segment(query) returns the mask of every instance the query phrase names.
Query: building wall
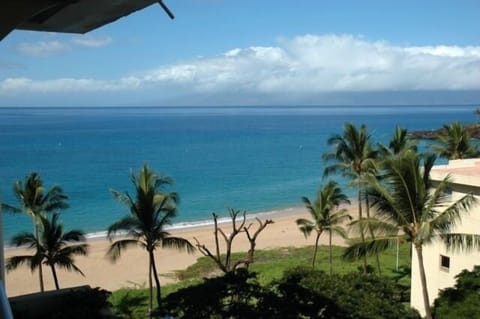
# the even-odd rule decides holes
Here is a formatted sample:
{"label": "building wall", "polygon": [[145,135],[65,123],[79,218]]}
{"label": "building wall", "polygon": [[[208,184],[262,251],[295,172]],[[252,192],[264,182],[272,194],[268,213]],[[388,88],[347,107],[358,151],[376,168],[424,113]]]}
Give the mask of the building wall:
{"label": "building wall", "polygon": [[[437,240],[423,247],[424,262],[430,303],[432,305],[440,290],[445,288],[454,286],[455,282],[455,276],[465,269],[472,270],[474,265],[480,265],[480,254],[477,249],[470,252],[457,252],[447,251],[445,246],[441,241]],[[423,315],[425,315],[418,263],[418,257],[414,249],[412,249],[412,268],[411,291],[411,306],[417,309]],[[478,204],[467,213],[462,213],[462,222],[456,225],[453,232],[472,233],[480,233],[480,205]],[[469,192],[477,194],[480,188],[466,185],[452,184],[452,200],[457,200]],[[449,268],[442,267],[441,262],[441,256],[449,257]],[[480,202],[480,196],[476,195],[477,200]]]}

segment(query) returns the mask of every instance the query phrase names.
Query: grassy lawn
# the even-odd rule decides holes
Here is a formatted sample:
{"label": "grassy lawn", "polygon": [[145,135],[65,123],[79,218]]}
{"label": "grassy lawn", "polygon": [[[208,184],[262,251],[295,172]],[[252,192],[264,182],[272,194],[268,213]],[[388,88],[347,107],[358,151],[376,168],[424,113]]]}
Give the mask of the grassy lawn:
{"label": "grassy lawn", "polygon": [[[301,266],[311,266],[313,251],[313,245],[299,248],[289,247],[257,251],[255,263],[250,266],[250,270],[257,273],[259,282],[264,285],[281,278],[285,270]],[[186,286],[202,282],[202,278],[214,276],[220,274],[214,262],[206,257],[200,257],[197,262],[186,269],[177,272],[178,282],[173,284],[162,286],[163,297]],[[148,303],[148,288],[126,288],[115,291],[110,298],[111,303],[116,307],[120,307],[123,313],[131,312],[132,318],[141,313],[145,314]],[[396,272],[396,249],[390,249],[380,255],[380,260],[382,275],[394,279],[402,277],[400,282],[406,286],[410,285],[410,272],[406,276],[401,272]],[[333,272],[338,273],[347,273],[357,271],[364,264],[360,261],[348,261],[341,259],[344,247],[333,247]],[[327,272],[329,271],[329,255],[327,246],[320,246],[318,252],[316,264],[316,269]],[[409,244],[402,244],[399,251],[399,263],[400,269],[410,269],[410,248]],[[368,263],[376,270],[375,258],[369,258]],[[243,257],[243,253],[233,254],[233,259]]]}

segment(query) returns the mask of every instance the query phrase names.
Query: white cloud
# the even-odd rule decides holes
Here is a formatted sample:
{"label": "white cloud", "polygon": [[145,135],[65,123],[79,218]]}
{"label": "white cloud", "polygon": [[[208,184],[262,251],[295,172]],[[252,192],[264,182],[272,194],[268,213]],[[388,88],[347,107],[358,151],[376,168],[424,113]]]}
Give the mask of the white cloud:
{"label": "white cloud", "polygon": [[129,78],[121,79],[117,81],[106,81],[90,79],[85,79],[63,78],[51,80],[37,81],[27,78],[8,78],[0,82],[0,91],[5,93],[17,91],[18,92],[39,92],[44,93],[67,92],[98,92],[107,91],[130,90],[132,89],[132,84],[134,84],[136,80]]}
{"label": "white cloud", "polygon": [[50,41],[40,41],[32,43],[19,43],[17,46],[17,50],[20,54],[36,57],[46,57],[62,53],[70,49],[68,46],[56,40]]}
{"label": "white cloud", "polygon": [[74,44],[78,46],[84,47],[95,48],[106,46],[112,43],[112,38],[107,36],[97,37],[85,35],[81,36],[77,36],[75,37],[70,41]]}
{"label": "white cloud", "polygon": [[[480,47],[440,46],[395,46],[383,41],[369,41],[357,36],[347,35],[306,35],[293,38],[279,40],[276,47],[259,47],[235,48],[217,56],[197,58],[187,62],[162,66],[158,68],[112,80],[74,79],[69,78],[40,81],[32,79],[10,79],[0,80],[0,94],[15,91],[45,92],[88,91],[141,91],[153,88],[160,95],[173,92],[178,96],[193,94],[220,95],[230,92],[240,92],[245,95],[272,94],[291,94],[298,96],[328,92],[394,91],[425,90],[480,90]],[[92,46],[106,44],[111,41],[106,38],[88,39],[84,38],[82,44]],[[59,50],[62,45],[41,45],[37,52],[48,52],[47,47],[52,51]]]}
{"label": "white cloud", "polygon": [[413,54],[423,54],[448,57],[453,57],[480,56],[480,47],[473,47],[469,46],[465,47],[451,46],[426,46],[424,47],[414,47],[406,48],[405,50]]}
{"label": "white cloud", "polygon": [[19,43],[16,48],[19,53],[25,55],[42,58],[51,56],[61,54],[73,49],[74,47],[99,48],[111,44],[113,41],[111,37],[105,36],[97,37],[85,35],[80,35],[72,38],[69,43],[56,40],[32,42],[27,42]]}

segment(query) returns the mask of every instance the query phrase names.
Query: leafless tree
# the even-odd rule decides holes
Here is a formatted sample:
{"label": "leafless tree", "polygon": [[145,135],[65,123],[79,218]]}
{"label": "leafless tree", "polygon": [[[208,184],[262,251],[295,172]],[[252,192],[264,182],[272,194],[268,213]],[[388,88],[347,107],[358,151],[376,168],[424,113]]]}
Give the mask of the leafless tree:
{"label": "leafless tree", "polygon": [[[213,252],[203,244],[201,244],[197,238],[194,238],[198,250],[205,256],[209,257],[216,263],[220,270],[226,273],[233,271],[240,267],[248,268],[250,264],[254,262],[254,257],[257,237],[268,225],[273,223],[273,220],[268,219],[263,221],[258,218],[255,218],[258,223],[258,226],[254,232],[252,228],[253,223],[247,224],[246,211],[240,212],[239,210],[229,209],[229,213],[231,220],[232,231],[230,233],[226,233],[218,224],[218,216],[216,213],[212,213],[214,225],[215,252]],[[235,238],[241,233],[245,234],[249,242],[250,247],[243,258],[236,260],[232,260],[232,245]],[[225,253],[221,255],[220,242],[220,236],[225,243]]]}

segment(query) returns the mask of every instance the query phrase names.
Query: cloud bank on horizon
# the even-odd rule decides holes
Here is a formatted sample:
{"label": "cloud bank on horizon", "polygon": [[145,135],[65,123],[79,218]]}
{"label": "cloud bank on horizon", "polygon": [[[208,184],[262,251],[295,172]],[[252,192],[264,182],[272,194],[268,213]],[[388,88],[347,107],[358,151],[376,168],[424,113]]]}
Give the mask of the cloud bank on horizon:
{"label": "cloud bank on horizon", "polygon": [[[0,97],[6,98],[21,94],[40,95],[48,94],[51,99],[70,94],[92,95],[91,105],[98,105],[98,96],[106,96],[104,103],[112,103],[114,96],[128,95],[132,103],[147,99],[160,105],[189,103],[188,96],[202,97],[205,104],[211,103],[220,97],[244,97],[238,101],[248,101],[252,104],[260,104],[257,99],[273,96],[290,96],[299,99],[324,94],[334,94],[346,92],[422,91],[480,91],[480,46],[397,46],[384,41],[371,41],[360,36],[327,34],[323,35],[308,34],[291,38],[279,38],[276,46],[254,46],[242,48],[234,48],[217,56],[201,57],[130,74],[114,79],[77,78],[69,77],[38,80],[33,78],[21,77],[0,79]],[[106,37],[94,39],[75,38],[67,44],[55,41],[24,45],[23,53],[45,58],[54,54],[67,54],[69,46],[98,47],[109,45],[113,39]],[[263,99],[261,104],[269,104]]]}

